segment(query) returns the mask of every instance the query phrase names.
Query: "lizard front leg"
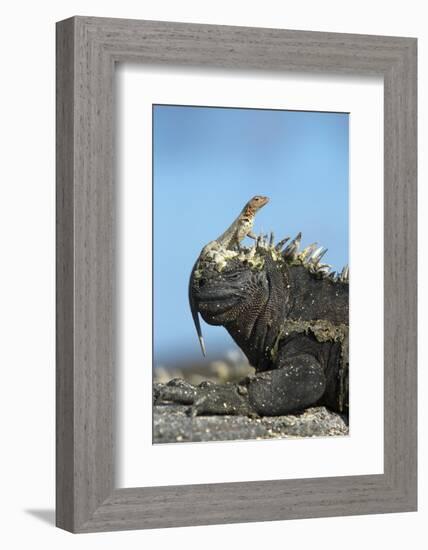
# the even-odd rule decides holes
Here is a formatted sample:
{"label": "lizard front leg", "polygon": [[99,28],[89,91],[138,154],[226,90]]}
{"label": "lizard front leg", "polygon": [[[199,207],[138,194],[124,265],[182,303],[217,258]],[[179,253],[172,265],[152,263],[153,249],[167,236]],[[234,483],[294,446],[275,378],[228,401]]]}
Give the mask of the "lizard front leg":
{"label": "lizard front leg", "polygon": [[[257,241],[258,237],[257,236],[253,231],[249,231],[245,236],[246,236]],[[238,240],[237,243],[237,249],[239,253],[242,249],[240,242],[240,240]]]}

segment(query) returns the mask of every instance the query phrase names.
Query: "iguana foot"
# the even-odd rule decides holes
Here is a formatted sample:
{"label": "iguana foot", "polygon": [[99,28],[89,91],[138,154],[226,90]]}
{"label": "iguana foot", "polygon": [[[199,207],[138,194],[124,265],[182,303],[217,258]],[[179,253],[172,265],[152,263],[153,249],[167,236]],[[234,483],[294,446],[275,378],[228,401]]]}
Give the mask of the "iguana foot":
{"label": "iguana foot", "polygon": [[206,415],[248,415],[255,412],[250,407],[248,401],[248,393],[246,387],[234,384],[205,384],[203,383],[196,388],[196,397],[190,412],[191,416]]}
{"label": "iguana foot", "polygon": [[174,379],[165,384],[156,384],[154,388],[153,399],[155,405],[173,403],[184,405],[189,405],[188,413],[192,416],[205,415],[248,415],[252,416],[256,415],[255,411],[249,406],[247,388],[243,385],[229,383],[225,384],[217,384],[207,381],[195,386],[181,379]]}
{"label": "iguana foot", "polygon": [[196,394],[196,388],[184,380],[182,379],[176,378],[171,380],[166,384],[155,384],[153,391],[153,399],[155,404],[166,402],[171,402],[184,405],[188,405],[193,404]]}

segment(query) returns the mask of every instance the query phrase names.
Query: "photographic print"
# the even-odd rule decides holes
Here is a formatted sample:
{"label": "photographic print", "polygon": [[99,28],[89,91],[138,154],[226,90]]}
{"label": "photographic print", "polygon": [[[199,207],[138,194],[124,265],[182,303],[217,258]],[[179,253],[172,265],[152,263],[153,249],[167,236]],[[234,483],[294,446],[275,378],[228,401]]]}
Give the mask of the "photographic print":
{"label": "photographic print", "polygon": [[349,432],[349,270],[348,266],[349,125],[349,113],[300,111],[153,104],[153,443],[176,443],[259,439],[346,436]]}
{"label": "photographic print", "polygon": [[[275,29],[75,17],[57,23],[57,93],[56,386],[57,526],[73,532],[92,532],[409,511],[417,509],[416,245],[416,96],[417,40],[405,37],[336,34]],[[348,225],[351,235],[350,361],[348,357]]]}

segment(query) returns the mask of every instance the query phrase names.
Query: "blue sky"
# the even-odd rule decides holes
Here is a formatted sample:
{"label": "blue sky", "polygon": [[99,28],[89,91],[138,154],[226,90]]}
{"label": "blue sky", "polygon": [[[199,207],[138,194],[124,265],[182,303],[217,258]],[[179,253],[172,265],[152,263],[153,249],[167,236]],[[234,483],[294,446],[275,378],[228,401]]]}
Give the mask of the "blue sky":
{"label": "blue sky", "polygon": [[[285,236],[293,237],[301,230],[303,234],[303,246],[315,241],[329,249],[324,260],[338,270],[348,262],[348,226],[349,116],[345,113],[330,113],[155,105],[153,109],[154,252],[154,347],[155,365],[200,358],[199,346],[188,305],[187,288],[190,271],[202,247],[222,233],[232,222],[247,201],[255,194],[268,195],[271,201],[257,214],[255,232],[274,230],[277,241]],[[211,327],[202,322],[209,362],[236,345],[222,327]]]}

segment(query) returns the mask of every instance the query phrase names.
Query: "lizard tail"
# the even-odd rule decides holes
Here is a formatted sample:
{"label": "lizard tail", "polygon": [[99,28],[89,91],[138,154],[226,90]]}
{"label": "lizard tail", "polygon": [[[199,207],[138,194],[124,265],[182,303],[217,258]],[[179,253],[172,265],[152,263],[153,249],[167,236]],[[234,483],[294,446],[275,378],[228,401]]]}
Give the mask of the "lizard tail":
{"label": "lizard tail", "polygon": [[190,307],[192,316],[197,333],[202,353],[205,358],[206,355],[206,350],[201,328],[199,316],[197,307],[194,299],[192,293],[191,287],[193,275],[197,262],[196,262],[192,270],[189,282],[188,294]]}

